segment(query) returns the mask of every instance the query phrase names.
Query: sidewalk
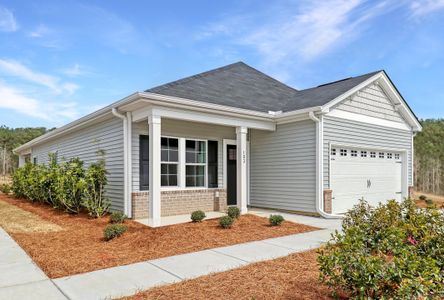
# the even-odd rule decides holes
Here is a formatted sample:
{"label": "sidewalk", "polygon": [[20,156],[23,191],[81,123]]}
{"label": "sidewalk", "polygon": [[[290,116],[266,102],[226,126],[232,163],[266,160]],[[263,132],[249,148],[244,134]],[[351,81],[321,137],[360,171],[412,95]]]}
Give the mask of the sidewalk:
{"label": "sidewalk", "polygon": [[[340,226],[340,220],[331,220],[281,213],[287,220],[323,228],[317,231],[291,235],[212,249],[121,266],[50,280],[43,273],[7,234],[2,231],[0,238],[0,247],[2,255],[0,259],[0,299],[70,299],[74,300],[109,299],[130,295],[157,286],[194,278],[216,272],[220,272],[240,267],[255,262],[286,256],[290,254],[317,248],[329,239],[332,232]],[[13,244],[14,252],[13,256],[18,258],[20,265],[15,266],[13,258],[3,258],[3,243]],[[265,216],[275,212],[267,210],[250,210],[250,213]],[[5,260],[5,270],[1,269]],[[4,282],[10,285],[5,287]]]}
{"label": "sidewalk", "polygon": [[35,265],[31,259],[9,235],[0,227],[0,299],[5,299],[12,300],[17,299],[24,300],[29,299],[40,300],[65,300],[67,299],[46,275]]}

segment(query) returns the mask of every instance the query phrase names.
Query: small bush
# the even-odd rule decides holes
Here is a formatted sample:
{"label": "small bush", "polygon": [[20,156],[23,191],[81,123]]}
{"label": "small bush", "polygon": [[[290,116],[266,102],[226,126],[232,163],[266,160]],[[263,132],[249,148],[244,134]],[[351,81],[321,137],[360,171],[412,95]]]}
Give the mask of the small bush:
{"label": "small bush", "polygon": [[427,198],[427,196],[425,195],[420,195],[419,198],[420,200],[425,201]]}
{"label": "small bush", "polygon": [[425,203],[428,205],[433,205],[433,200],[429,198],[425,200]]}
{"label": "small bush", "polygon": [[224,216],[219,219],[219,223],[220,225],[221,226],[226,229],[231,227],[234,221],[235,220],[231,217],[227,215],[228,216]]}
{"label": "small bush", "polygon": [[271,226],[280,226],[283,221],[284,221],[284,217],[280,215],[270,215],[269,220]]}
{"label": "small bush", "polygon": [[113,212],[110,216],[110,222],[116,224],[123,223],[124,221],[127,217],[124,213],[120,212]]}
{"label": "small bush", "polygon": [[201,222],[206,216],[204,212],[200,210],[198,210],[193,212],[192,212],[191,216],[191,220],[194,222]]}
{"label": "small bush", "polygon": [[423,209],[417,208],[413,200],[407,199],[400,203],[392,200],[385,204],[372,208],[363,200],[345,215],[341,232],[336,231],[329,243],[319,251],[318,261],[320,268],[320,280],[335,291],[341,290],[349,293],[353,299],[441,299],[444,295],[444,215],[433,206]]}
{"label": "small bush", "polygon": [[235,219],[239,218],[240,214],[240,211],[238,207],[234,206],[229,206],[231,207],[228,207],[227,211],[227,215],[233,219]]}
{"label": "small bush", "polygon": [[115,238],[120,236],[125,232],[127,231],[127,227],[125,225],[121,224],[110,224],[112,225],[108,225],[104,230],[104,237],[106,241],[108,241]]}
{"label": "small bush", "polygon": [[0,185],[0,191],[5,194],[9,194],[11,191],[11,187],[10,185],[5,183],[5,184]]}

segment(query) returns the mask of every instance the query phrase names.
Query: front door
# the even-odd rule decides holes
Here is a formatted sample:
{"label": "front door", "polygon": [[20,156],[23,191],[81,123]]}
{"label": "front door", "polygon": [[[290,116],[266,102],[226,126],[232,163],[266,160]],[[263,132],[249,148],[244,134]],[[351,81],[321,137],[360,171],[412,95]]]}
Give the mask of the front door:
{"label": "front door", "polygon": [[237,199],[236,201],[237,193],[237,173],[236,169],[237,167],[236,162],[236,158],[237,152],[236,145],[227,145],[226,154],[227,155],[226,160],[227,165],[226,167],[227,175],[226,173],[227,183],[227,205],[237,205]]}

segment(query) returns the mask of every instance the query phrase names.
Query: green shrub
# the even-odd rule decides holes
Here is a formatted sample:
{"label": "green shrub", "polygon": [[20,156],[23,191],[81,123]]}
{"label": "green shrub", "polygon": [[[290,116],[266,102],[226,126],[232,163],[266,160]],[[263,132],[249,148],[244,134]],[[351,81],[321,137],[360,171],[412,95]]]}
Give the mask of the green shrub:
{"label": "green shrub", "polygon": [[284,221],[284,217],[280,215],[270,215],[269,220],[271,226],[280,226],[283,221]]}
{"label": "green shrub", "polygon": [[[108,210],[110,205],[110,201],[105,195],[105,187],[107,184],[107,171],[105,167],[105,160],[100,160],[99,162],[91,164],[86,171],[84,180],[86,187],[82,196],[82,204],[87,210],[90,216],[97,218],[103,216]],[[123,215],[122,223],[125,217],[127,216]]]}
{"label": "green shrub", "polygon": [[420,200],[425,201],[427,198],[427,196],[425,195],[420,195],[419,198]]}
{"label": "green shrub", "polygon": [[192,212],[191,216],[191,220],[194,222],[201,222],[206,216],[204,212],[200,210],[198,210],[193,212]]}
{"label": "green shrub", "polygon": [[232,219],[236,219],[239,218],[240,214],[240,211],[238,207],[234,206],[229,206],[231,207],[228,207],[227,211],[227,215],[231,217]]}
{"label": "green shrub", "polygon": [[110,222],[113,223],[123,223],[124,221],[127,217],[123,212],[113,212],[110,216]]}
{"label": "green shrub", "polygon": [[115,238],[120,236],[127,231],[127,227],[125,225],[121,224],[110,224],[109,226],[108,224],[104,230],[104,238],[107,242],[108,241]]}
{"label": "green shrub", "polygon": [[231,227],[234,222],[234,219],[231,217],[227,215],[228,216],[224,216],[219,219],[219,223],[220,225],[221,226],[226,229]]}
{"label": "green shrub", "polygon": [[26,198],[32,201],[37,201],[49,204],[56,208],[62,209],[70,213],[79,213],[81,209],[86,209],[91,216],[96,217],[103,216],[108,210],[110,203],[108,199],[105,195],[105,187],[107,183],[107,173],[104,160],[100,160],[96,163],[91,164],[85,171],[83,162],[78,158],[73,158],[66,162],[57,163],[57,154],[49,154],[49,161],[47,165],[35,165],[28,162],[23,166],[14,171],[13,177],[12,190],[17,198]]}
{"label": "green shrub", "polygon": [[434,203],[432,199],[428,198],[425,200],[425,201],[427,205],[433,205]]}
{"label": "green shrub", "polygon": [[5,184],[0,185],[0,191],[5,194],[9,194],[11,191],[11,186],[9,184],[3,183]]}
{"label": "green shrub", "polygon": [[414,201],[407,199],[400,204],[393,200],[384,205],[372,208],[363,200],[346,214],[342,226],[342,232],[336,232],[328,244],[319,250],[320,280],[334,290],[342,290],[348,292],[355,299],[411,299],[440,298],[444,296],[444,215],[435,208],[420,209],[416,207]]}

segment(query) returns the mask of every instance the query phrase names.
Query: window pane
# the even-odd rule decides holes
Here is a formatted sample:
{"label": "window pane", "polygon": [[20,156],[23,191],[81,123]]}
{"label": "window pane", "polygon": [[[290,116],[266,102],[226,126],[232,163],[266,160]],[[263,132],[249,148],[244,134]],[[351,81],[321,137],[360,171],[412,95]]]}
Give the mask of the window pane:
{"label": "window pane", "polygon": [[170,150],[169,153],[169,161],[172,162],[178,162],[178,151],[176,150]]}
{"label": "window pane", "polygon": [[195,186],[195,177],[191,176],[187,176],[186,179],[186,186],[189,187]]}
{"label": "window pane", "polygon": [[168,150],[166,150],[162,149],[161,152],[161,161],[168,161]]}
{"label": "window pane", "polygon": [[177,176],[174,175],[170,175],[169,178],[169,185],[172,186],[177,186]]}
{"label": "window pane", "polygon": [[168,186],[168,176],[166,175],[161,175],[161,185],[164,186]]}
{"label": "window pane", "polygon": [[204,176],[198,176],[196,179],[196,186],[203,187],[204,185]]}
{"label": "window pane", "polygon": [[188,152],[187,150],[186,155],[186,163],[196,163],[196,159],[195,154],[194,152]]}
{"label": "window pane", "polygon": [[204,172],[205,168],[204,166],[196,166],[196,175],[204,176]]}

